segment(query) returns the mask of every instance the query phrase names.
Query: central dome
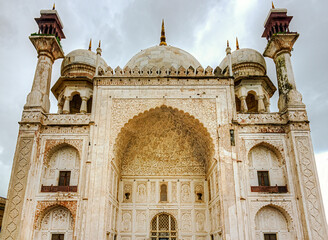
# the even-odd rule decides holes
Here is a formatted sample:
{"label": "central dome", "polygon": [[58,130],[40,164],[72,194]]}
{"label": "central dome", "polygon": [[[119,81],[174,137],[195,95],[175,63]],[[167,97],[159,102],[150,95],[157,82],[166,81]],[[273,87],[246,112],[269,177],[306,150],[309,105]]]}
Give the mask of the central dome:
{"label": "central dome", "polygon": [[154,46],[143,50],[130,59],[126,66],[132,69],[132,68],[137,67],[141,69],[146,66],[150,68],[154,67],[159,68],[163,68],[161,67],[168,68],[173,67],[177,69],[182,65],[186,70],[190,65],[195,69],[201,65],[197,60],[197,59],[187,52],[181,49],[171,46],[160,45],[162,46]]}

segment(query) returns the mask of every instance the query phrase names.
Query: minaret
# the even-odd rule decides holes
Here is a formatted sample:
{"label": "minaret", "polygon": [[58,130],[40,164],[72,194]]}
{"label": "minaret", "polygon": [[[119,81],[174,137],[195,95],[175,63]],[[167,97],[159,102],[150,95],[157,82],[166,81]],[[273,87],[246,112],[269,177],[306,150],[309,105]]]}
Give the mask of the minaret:
{"label": "minaret", "polygon": [[24,107],[25,110],[38,110],[46,113],[49,112],[50,106],[49,94],[51,81],[52,67],[53,64],[56,59],[65,57],[60,43],[61,39],[66,38],[62,30],[63,29],[63,25],[56,10],[53,7],[53,10],[40,10],[41,18],[34,18],[38,25],[39,29],[38,33],[33,34],[29,37],[32,43],[36,49],[38,54],[38,60],[31,92],[28,94],[26,103]]}
{"label": "minaret", "polygon": [[281,112],[286,110],[287,107],[305,106],[302,102],[302,98],[301,94],[297,91],[291,61],[291,52],[295,43],[299,36],[298,32],[290,32],[289,25],[293,17],[291,16],[287,16],[287,9],[276,9],[272,3],[272,8],[269,13],[264,25],[265,29],[262,36],[268,40],[268,43],[263,55],[271,58],[275,61],[277,75],[279,95],[278,107]]}
{"label": "minaret", "polygon": [[29,38],[36,49],[38,54],[38,60],[31,92],[28,94],[21,121],[19,131],[9,187],[1,234],[0,238],[6,240],[19,240],[30,239],[32,229],[33,221],[31,221],[33,209],[35,206],[34,198],[35,192],[31,191],[31,187],[28,183],[29,179],[29,172],[33,165],[39,161],[37,152],[40,147],[40,130],[43,118],[49,111],[50,105],[49,96],[51,80],[52,66],[55,60],[59,58],[63,58],[64,54],[60,44],[60,40],[66,37],[62,31],[63,26],[55,9],[51,10],[41,10],[41,17],[35,19],[39,27],[38,33],[32,34]]}
{"label": "minaret", "polygon": [[274,8],[274,4],[265,22],[263,36],[269,41],[263,55],[272,58],[276,66],[279,94],[279,100],[278,105],[281,115],[285,115],[288,121],[286,125],[286,143],[292,168],[295,174],[292,174],[294,191],[296,200],[296,207],[299,212],[299,220],[302,237],[298,239],[315,240],[319,239],[322,240],[328,239],[328,235],[327,226],[318,178],[316,170],[315,160],[307,115],[304,104],[302,102],[302,95],[297,91],[291,61],[291,52],[294,44],[299,36],[298,32],[291,32],[289,28],[289,24],[293,16],[287,16],[287,10]]}

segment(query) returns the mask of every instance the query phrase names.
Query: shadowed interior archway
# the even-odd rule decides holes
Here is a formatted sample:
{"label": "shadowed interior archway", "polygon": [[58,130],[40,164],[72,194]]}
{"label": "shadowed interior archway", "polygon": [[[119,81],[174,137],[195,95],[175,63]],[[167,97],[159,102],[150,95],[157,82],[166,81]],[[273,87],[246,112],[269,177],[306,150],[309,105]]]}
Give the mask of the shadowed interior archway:
{"label": "shadowed interior archway", "polygon": [[163,105],[163,106],[142,113],[130,120],[121,130],[116,141],[115,152],[115,156],[121,167],[121,174],[128,176],[141,176],[154,175],[159,176],[163,175],[180,176],[192,175],[203,176],[205,175],[214,153],[212,140],[206,128],[199,121],[189,114]]}

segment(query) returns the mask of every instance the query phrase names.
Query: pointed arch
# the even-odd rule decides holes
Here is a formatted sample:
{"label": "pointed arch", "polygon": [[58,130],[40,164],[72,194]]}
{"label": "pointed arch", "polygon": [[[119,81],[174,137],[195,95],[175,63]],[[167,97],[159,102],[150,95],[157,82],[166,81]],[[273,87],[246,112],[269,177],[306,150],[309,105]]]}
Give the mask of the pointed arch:
{"label": "pointed arch", "polygon": [[[156,174],[162,175],[168,173],[172,175],[205,175],[208,167],[214,154],[214,146],[213,141],[209,133],[202,123],[193,116],[178,109],[162,105],[162,106],[148,110],[135,116],[126,123],[118,135],[115,142],[114,151],[116,162],[120,163],[121,172],[128,175],[132,174],[143,175]],[[173,170],[174,166],[170,165],[172,171],[167,173],[167,161],[176,161],[177,167]],[[143,166],[139,165],[141,161]]]}

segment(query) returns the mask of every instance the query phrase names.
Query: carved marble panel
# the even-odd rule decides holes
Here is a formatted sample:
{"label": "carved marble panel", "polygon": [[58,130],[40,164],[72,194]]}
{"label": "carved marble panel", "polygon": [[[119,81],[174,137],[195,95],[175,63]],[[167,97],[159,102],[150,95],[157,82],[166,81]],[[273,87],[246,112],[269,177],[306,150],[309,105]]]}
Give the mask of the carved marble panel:
{"label": "carved marble panel", "polygon": [[146,203],[147,201],[147,192],[146,183],[138,183],[137,188],[137,202],[142,203]]}
{"label": "carved marble panel", "polygon": [[2,231],[2,235],[3,239],[17,239],[18,231],[20,227],[21,221],[21,216],[26,186],[27,174],[29,170],[30,165],[32,148],[33,144],[33,138],[28,138],[22,137],[19,141],[17,150],[16,150],[12,176],[11,183],[8,194],[8,200],[6,204],[6,210],[5,215],[3,221],[3,226],[5,226]]}
{"label": "carved marble panel", "polygon": [[121,227],[121,231],[124,232],[131,232],[132,230],[132,212],[130,211],[122,211],[122,216]]}
{"label": "carved marble panel", "polygon": [[325,229],[327,227],[323,225],[324,222],[322,213],[324,212],[320,203],[320,195],[318,192],[318,184],[316,176],[314,161],[313,155],[310,148],[310,140],[308,136],[295,136],[296,146],[298,153],[299,160],[301,172],[301,185],[304,189],[304,191],[306,202],[306,206],[309,217],[310,226],[309,227],[311,231],[312,239],[324,240],[327,237]]}
{"label": "carved marble panel", "polygon": [[189,203],[191,200],[191,194],[190,183],[182,183],[181,186],[181,192],[180,194],[181,198],[181,202],[184,203]]}

